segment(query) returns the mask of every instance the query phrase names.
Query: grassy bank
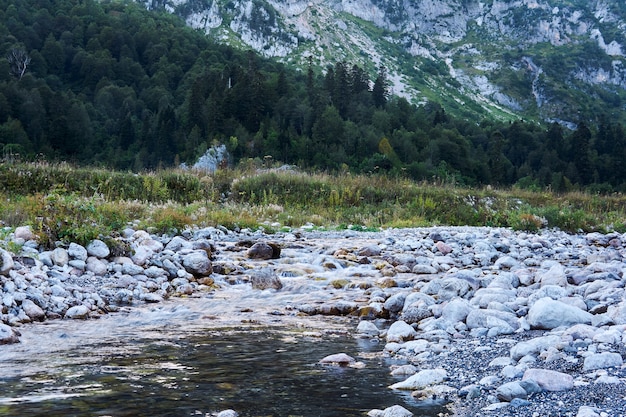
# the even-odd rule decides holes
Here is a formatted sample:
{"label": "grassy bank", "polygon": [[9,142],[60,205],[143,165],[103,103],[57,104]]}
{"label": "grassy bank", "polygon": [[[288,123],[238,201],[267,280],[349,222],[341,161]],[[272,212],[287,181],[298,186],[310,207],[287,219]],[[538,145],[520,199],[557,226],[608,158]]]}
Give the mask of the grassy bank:
{"label": "grassy bank", "polygon": [[254,166],[232,170],[223,170],[211,175],[172,170],[141,174],[74,167],[66,164],[48,164],[2,163],[0,167],[0,220],[8,228],[26,224],[31,225],[45,243],[52,244],[57,240],[84,242],[97,237],[110,236],[133,222],[158,233],[170,233],[190,225],[207,226],[221,225],[231,229],[263,227],[269,231],[309,224],[326,228],[353,228],[364,229],[444,225],[500,226],[529,231],[554,227],[571,232],[584,231],[626,231],[626,199],[623,195],[599,196],[580,192],[564,194],[519,190],[469,189],[446,185],[414,182],[406,179],[371,176],[312,174],[288,170],[260,170]]}

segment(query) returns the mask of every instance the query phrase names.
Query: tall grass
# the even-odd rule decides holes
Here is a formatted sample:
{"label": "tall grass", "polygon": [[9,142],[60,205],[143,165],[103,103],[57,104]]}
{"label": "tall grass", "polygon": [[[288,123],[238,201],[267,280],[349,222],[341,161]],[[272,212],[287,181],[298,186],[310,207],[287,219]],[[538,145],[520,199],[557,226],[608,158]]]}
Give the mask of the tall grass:
{"label": "tall grass", "polygon": [[581,192],[562,194],[514,189],[498,190],[488,188],[472,189],[373,175],[306,173],[293,171],[241,169],[219,171],[212,175],[176,170],[168,170],[139,174],[73,167],[67,164],[48,164],[2,163],[0,167],[0,221],[7,227],[30,224],[44,245],[52,246],[57,240],[84,243],[94,238],[111,236],[132,223],[158,233],[175,233],[188,226],[224,226],[230,229],[262,227],[269,231],[309,224],[329,228],[359,227],[364,229],[445,225],[499,226],[531,231],[554,227],[571,232],[599,230],[626,232],[626,199],[623,195],[601,196]]}

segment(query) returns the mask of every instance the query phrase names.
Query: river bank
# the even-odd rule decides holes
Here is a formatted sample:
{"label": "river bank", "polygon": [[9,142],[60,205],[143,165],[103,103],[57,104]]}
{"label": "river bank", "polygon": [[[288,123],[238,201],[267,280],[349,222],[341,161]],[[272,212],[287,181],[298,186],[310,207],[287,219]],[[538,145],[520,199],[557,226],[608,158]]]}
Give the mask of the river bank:
{"label": "river bank", "polygon": [[[8,238],[21,253],[2,252],[2,322],[0,336],[5,343],[18,341],[36,322],[60,319],[96,319],[147,303],[159,308],[170,303],[205,302],[197,313],[202,326],[286,326],[326,337],[336,331],[379,344],[378,356],[393,358],[405,364],[391,368],[395,382],[387,389],[410,393],[413,399],[427,403],[446,403],[450,415],[527,415],[624,416],[626,309],[624,262],[626,236],[618,234],[569,235],[555,230],[532,234],[492,228],[442,227],[436,228],[387,230],[375,233],[350,231],[316,232],[307,228],[271,235],[214,228],[187,230],[175,237],[150,235],[146,231],[126,229],[115,244],[96,241],[84,247],[74,244],[42,252],[28,228],[19,228]],[[368,413],[373,416],[412,415],[400,395],[395,408],[390,403]],[[219,304],[219,312],[208,311],[207,303]]]}

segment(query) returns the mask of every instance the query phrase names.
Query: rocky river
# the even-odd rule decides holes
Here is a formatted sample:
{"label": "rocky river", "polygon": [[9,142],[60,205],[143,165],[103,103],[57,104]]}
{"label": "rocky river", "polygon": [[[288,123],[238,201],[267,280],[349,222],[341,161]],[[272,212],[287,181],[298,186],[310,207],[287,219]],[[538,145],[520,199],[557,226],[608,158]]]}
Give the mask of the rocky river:
{"label": "rocky river", "polygon": [[[189,407],[177,400],[145,415],[273,415],[363,415],[389,417],[418,415],[497,416],[626,416],[626,262],[626,234],[572,234],[548,229],[535,234],[495,228],[447,227],[384,230],[379,232],[317,231],[311,226],[276,234],[215,228],[188,229],[175,236],[156,236],[142,230],[125,229],[116,240],[64,245],[43,251],[27,226],[8,233],[4,246],[19,253],[0,250],[0,358],[1,413],[13,413],[23,398],[32,398],[32,375],[39,375],[37,398],[50,394],[50,388],[61,376],[51,371],[51,362],[60,363],[56,369],[76,366],[65,362],[69,356],[94,366],[89,358],[106,356],[108,362],[98,364],[100,374],[114,373],[118,380],[132,380],[127,389],[136,393],[152,382],[169,385],[168,375],[175,372],[179,386],[192,379],[197,347],[207,345],[207,334],[223,362],[237,360],[227,354],[229,346],[247,347],[246,362],[263,353],[263,362],[250,362],[244,379],[208,387],[207,391],[225,390],[248,403],[228,399],[225,393],[207,410],[192,402],[194,387],[187,391]],[[283,402],[282,409],[263,408],[263,392],[278,379],[288,381],[270,402]],[[71,415],[144,415],[121,408],[94,413],[93,405],[82,403],[82,410]],[[102,394],[108,383],[106,378],[86,381],[83,374],[77,386]],[[283,354],[298,345],[305,362],[292,363]],[[150,366],[138,367],[137,350],[150,351]],[[252,373],[261,375],[260,391],[246,391]],[[208,374],[192,386],[197,388],[224,375]],[[299,395],[314,398],[308,405],[295,405]],[[56,392],[53,403],[77,392]],[[43,410],[41,415],[70,415],[63,411]],[[117,350],[124,350],[123,359],[110,360]],[[338,407],[343,398],[350,398],[353,405]],[[144,340],[141,350],[131,344],[134,339]],[[216,368],[216,358],[202,368]],[[307,369],[305,381],[296,378]],[[270,361],[280,364],[267,371]]]}

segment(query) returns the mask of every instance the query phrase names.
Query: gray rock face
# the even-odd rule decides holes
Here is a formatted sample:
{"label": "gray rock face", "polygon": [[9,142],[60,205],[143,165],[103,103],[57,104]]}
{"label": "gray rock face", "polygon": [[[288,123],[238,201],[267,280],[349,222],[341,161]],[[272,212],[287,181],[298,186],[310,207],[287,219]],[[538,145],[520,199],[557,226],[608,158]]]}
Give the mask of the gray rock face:
{"label": "gray rock face", "polygon": [[528,322],[532,328],[539,329],[553,329],[562,326],[569,326],[580,323],[589,324],[593,323],[591,314],[576,307],[546,297],[536,301],[530,309],[528,315]]}

